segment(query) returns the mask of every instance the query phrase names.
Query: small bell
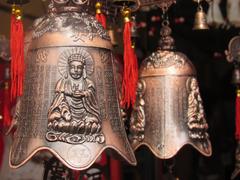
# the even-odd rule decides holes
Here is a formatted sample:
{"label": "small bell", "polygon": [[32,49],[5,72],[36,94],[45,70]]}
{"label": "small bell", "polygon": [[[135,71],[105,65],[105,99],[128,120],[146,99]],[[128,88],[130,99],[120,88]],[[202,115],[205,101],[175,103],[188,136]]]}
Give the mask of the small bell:
{"label": "small bell", "polygon": [[201,5],[200,6],[199,4],[198,9],[195,15],[194,25],[193,30],[205,30],[209,29],[209,27],[207,23],[207,17]]}

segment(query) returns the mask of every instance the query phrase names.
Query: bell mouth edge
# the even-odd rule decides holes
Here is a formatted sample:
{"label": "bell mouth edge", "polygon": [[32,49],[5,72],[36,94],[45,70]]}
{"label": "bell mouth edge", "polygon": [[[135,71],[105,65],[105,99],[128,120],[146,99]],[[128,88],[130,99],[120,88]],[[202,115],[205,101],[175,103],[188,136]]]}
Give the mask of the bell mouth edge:
{"label": "bell mouth edge", "polygon": [[160,159],[169,159],[175,156],[184,146],[189,145],[193,146],[194,148],[195,149],[201,153],[203,155],[207,157],[210,157],[212,154],[212,146],[210,140],[207,140],[207,144],[209,145],[209,153],[203,151],[193,143],[192,142],[188,142],[184,143],[181,147],[177,148],[176,152],[171,155],[167,156],[161,156],[155,152],[155,151],[149,143],[143,142],[142,142],[138,144],[133,148],[134,152],[139,148],[142,146],[145,146],[149,148],[150,150],[154,155],[155,156]]}
{"label": "bell mouth edge", "polygon": [[24,165],[37,153],[41,151],[46,150],[50,152],[53,156],[57,157],[57,159],[67,167],[73,170],[82,171],[87,169],[93,165],[94,163],[103,152],[107,149],[111,149],[116,151],[123,159],[127,161],[130,165],[135,166],[137,165],[137,161],[135,156],[133,152],[133,159],[132,161],[124,155],[123,154],[122,152],[115,147],[113,146],[108,145],[104,147],[97,153],[97,154],[93,160],[92,160],[85,166],[81,168],[78,168],[71,165],[66,161],[54,150],[50,148],[46,147],[41,147],[36,149],[25,158],[22,162],[17,165],[15,165],[11,162],[12,148],[13,147],[11,147],[9,155],[9,164],[10,168],[15,169],[19,168]]}

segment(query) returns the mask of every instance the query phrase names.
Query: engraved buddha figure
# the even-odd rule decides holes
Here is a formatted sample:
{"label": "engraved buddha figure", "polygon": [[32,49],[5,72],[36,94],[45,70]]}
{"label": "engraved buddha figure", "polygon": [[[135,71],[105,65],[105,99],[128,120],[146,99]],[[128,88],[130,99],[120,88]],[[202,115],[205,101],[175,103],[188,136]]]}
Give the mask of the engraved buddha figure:
{"label": "engraved buddha figure", "polygon": [[139,141],[139,142],[143,141],[144,137],[145,121],[145,114],[144,110],[145,102],[143,97],[145,92],[146,86],[145,82],[142,80],[140,80],[137,85],[137,91],[136,96],[137,94],[137,100],[133,108],[133,111],[130,120],[130,130],[131,134],[130,137],[129,137],[132,142]]}
{"label": "engraved buddha figure", "polygon": [[86,64],[84,56],[81,54],[76,53],[69,56],[68,61],[68,73],[67,77],[59,79],[57,83],[55,89],[55,96],[48,113],[48,121],[49,119],[48,127],[56,131],[65,132],[73,134],[83,134],[90,135],[101,132],[101,124],[99,118],[99,111],[96,98],[95,89],[94,83],[87,77],[86,68]]}
{"label": "engraved buddha figure", "polygon": [[205,136],[208,136],[206,132],[208,128],[205,117],[202,103],[202,99],[201,99],[198,85],[197,81],[195,78],[191,78],[190,81],[190,92],[188,98],[188,127],[190,131],[190,136],[194,139],[203,139],[207,137]]}

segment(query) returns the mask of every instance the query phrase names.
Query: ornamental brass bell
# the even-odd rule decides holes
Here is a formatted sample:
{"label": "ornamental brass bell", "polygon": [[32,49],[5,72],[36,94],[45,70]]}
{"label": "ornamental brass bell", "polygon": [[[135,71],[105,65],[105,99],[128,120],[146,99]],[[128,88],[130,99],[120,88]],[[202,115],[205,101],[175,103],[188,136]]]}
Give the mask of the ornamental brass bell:
{"label": "ornamental brass bell", "polygon": [[130,124],[130,133],[129,138],[134,150],[145,144],[158,158],[165,159],[173,157],[184,145],[189,144],[193,146],[203,154],[207,156],[211,156],[211,146],[207,132],[208,126],[204,115],[204,111],[197,81],[194,67],[185,55],[179,52],[173,51],[174,41],[170,34],[171,34],[171,30],[166,23],[161,30],[160,48],[149,57],[142,62],[139,73],[139,79],[137,91],[137,99],[132,112]]}
{"label": "ornamental brass bell", "polygon": [[193,30],[205,30],[209,29],[209,27],[207,23],[207,17],[201,6],[199,6],[197,11],[195,15],[194,24]]}
{"label": "ornamental brass bell", "polygon": [[69,168],[77,170],[84,170],[91,166],[101,153],[106,149],[113,149],[131,164],[135,166],[136,160],[128,140],[122,120],[118,99],[118,91],[116,87],[114,68],[113,55],[111,51],[111,44],[109,36],[102,26],[96,19],[85,12],[86,6],[82,7],[83,1],[69,0],[54,0],[48,15],[36,20],[31,31],[32,39],[27,41],[29,43],[26,58],[26,69],[24,85],[24,93],[16,107],[15,118],[17,125],[17,129],[14,135],[14,140],[10,155],[10,167],[17,168],[24,164],[35,154],[41,150],[48,150],[60,160]]}

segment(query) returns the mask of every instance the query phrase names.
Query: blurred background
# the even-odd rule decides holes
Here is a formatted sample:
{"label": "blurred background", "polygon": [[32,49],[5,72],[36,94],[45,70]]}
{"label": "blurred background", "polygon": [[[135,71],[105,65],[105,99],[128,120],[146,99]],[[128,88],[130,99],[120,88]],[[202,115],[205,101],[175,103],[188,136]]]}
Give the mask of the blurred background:
{"label": "blurred background", "polygon": [[[220,18],[216,16],[215,22],[212,13],[208,12],[210,7],[208,3],[203,3],[204,10],[208,15],[209,21],[212,19],[209,30],[193,31],[194,15],[198,6],[191,0],[177,0],[177,3],[170,8],[168,14],[176,45],[176,49],[186,54],[196,67],[198,80],[206,114],[206,118],[209,125],[209,132],[213,150],[213,155],[208,158],[204,157],[191,147],[189,146],[184,147],[173,159],[167,160],[158,160],[145,148],[140,148],[136,153],[138,164],[135,168],[122,162],[122,174],[123,179],[141,180],[167,179],[194,180],[229,180],[234,169],[235,161],[235,151],[236,145],[234,133],[235,131],[235,87],[231,82],[233,69],[233,65],[227,61],[224,51],[228,49],[228,44],[231,38],[239,34],[240,16],[236,13],[235,18],[231,19],[231,12],[238,12],[240,15],[240,0],[235,0],[231,1],[223,0],[214,1],[219,5]],[[161,11],[157,8],[146,8],[136,13],[136,23],[138,31],[138,36],[135,40],[136,44],[136,51],[139,58],[139,64],[146,57],[157,49],[161,24]],[[44,169],[43,165],[37,165],[38,168],[31,168],[36,166],[29,164],[20,173],[20,170],[14,171],[7,168],[8,159],[6,155],[11,141],[11,137],[5,138],[5,152],[4,161],[0,175],[0,180],[15,179],[30,180],[40,179]],[[24,16],[23,20],[25,29],[29,27],[35,19],[46,13],[48,1],[44,0],[32,0],[29,4],[23,6],[24,12]],[[10,7],[4,0],[0,0],[0,33],[2,37],[6,43],[9,37],[10,21]],[[121,43],[121,28],[117,28],[119,44]],[[116,52],[122,52],[121,44],[116,49]],[[235,4],[232,11],[231,4]],[[3,42],[0,46],[7,46]],[[239,19],[238,23],[235,19]],[[5,64],[2,60],[1,64]]]}

